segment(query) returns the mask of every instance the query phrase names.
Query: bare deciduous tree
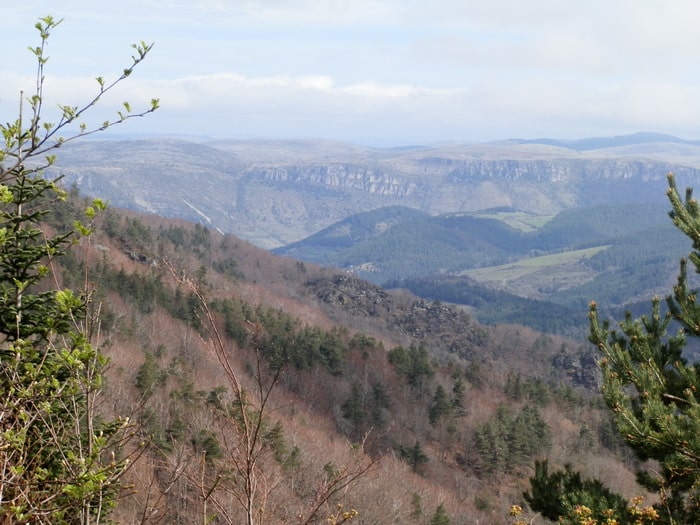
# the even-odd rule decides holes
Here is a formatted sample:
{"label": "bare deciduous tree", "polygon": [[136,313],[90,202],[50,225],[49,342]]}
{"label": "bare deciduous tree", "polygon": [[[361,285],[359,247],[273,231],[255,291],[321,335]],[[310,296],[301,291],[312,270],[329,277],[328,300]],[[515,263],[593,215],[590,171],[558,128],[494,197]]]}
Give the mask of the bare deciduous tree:
{"label": "bare deciduous tree", "polygon": [[[267,514],[270,496],[282,481],[279,465],[275,464],[273,445],[269,438],[269,431],[273,426],[271,417],[280,407],[272,407],[272,395],[280,380],[285,363],[269,364],[261,354],[262,341],[265,336],[264,329],[260,324],[247,320],[253,359],[249,370],[252,374],[252,388],[246,388],[230,358],[225,339],[217,325],[215,313],[211,310],[200,283],[179,273],[171,265],[171,271],[199,300],[203,319],[209,331],[208,346],[215,355],[225,374],[231,391],[229,398],[216,403],[213,416],[219,426],[217,435],[221,438],[221,457],[208,460],[205,451],[199,457],[199,461],[191,463],[185,474],[197,488],[202,505],[202,523],[207,523],[209,509],[216,511],[218,518],[229,524],[239,523],[235,510],[228,502],[234,501],[243,511],[247,525],[258,525],[275,519]],[[296,515],[299,524],[307,525],[326,519],[337,524],[352,520],[358,513],[353,509],[343,511],[338,499],[376,465],[379,459],[366,457],[361,443],[347,446],[354,451],[349,462],[334,468],[329,463],[306,508]]]}

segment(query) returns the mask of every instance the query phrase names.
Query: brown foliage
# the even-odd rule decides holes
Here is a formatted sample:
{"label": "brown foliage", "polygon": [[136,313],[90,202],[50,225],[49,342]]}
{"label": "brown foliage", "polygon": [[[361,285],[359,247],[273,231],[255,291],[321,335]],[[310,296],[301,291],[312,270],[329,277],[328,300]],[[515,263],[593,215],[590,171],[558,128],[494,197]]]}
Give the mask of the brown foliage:
{"label": "brown foliage", "polygon": [[[449,325],[422,330],[419,340],[406,333],[407,319],[415,307],[415,298],[402,294],[383,295],[385,316],[359,316],[336,302],[326,302],[308,282],[330,271],[277,258],[245,242],[210,232],[210,249],[199,255],[163,242],[147,253],[157,264],[147,264],[128,256],[129,240],[98,235],[96,257],[127,273],[158,276],[167,290],[186,289],[181,276],[195,276],[202,265],[206,267],[202,290],[211,298],[233,297],[254,307],[260,305],[287,312],[301,326],[313,326],[325,330],[342,325],[350,335],[359,330],[375,338],[371,346],[346,352],[343,375],[333,375],[319,366],[298,370],[288,365],[279,376],[271,375],[255,346],[257,324],[251,319],[249,345],[240,346],[221,331],[218,336],[175,318],[159,303],[150,313],[138,313],[130,299],[115,293],[105,294],[104,303],[114,320],[108,351],[112,360],[108,387],[113,407],[139,406],[143,438],[152,443],[149,451],[132,472],[131,491],[117,510],[121,522],[163,523],[176,518],[190,522],[201,521],[204,511],[217,514],[219,522],[245,523],[245,506],[233,489],[235,478],[217,478],[222,465],[247,457],[236,438],[236,422],[220,416],[207,400],[217,388],[225,387],[221,398],[235,403],[238,389],[245,391],[254,411],[261,407],[261,392],[267,396],[268,427],[281,424],[283,453],[276,459],[273,448],[262,448],[255,461],[259,507],[264,507],[267,523],[293,523],[299,518],[330,516],[341,502],[344,509],[357,509],[361,523],[423,523],[441,502],[454,523],[500,521],[525,487],[529,469],[496,480],[478,476],[471,464],[474,430],[491,418],[500,405],[517,410],[526,400],[512,400],[502,391],[509,373],[519,371],[525,378],[535,375],[553,384],[566,379],[566,373],[552,368],[552,358],[562,352],[578,352],[577,344],[557,338],[546,338],[527,328],[504,326],[486,329],[470,321],[464,334],[469,353],[449,353],[453,340],[444,337]],[[593,444],[577,453],[580,430],[600,416],[583,398],[582,402],[571,403],[554,395],[541,412],[554,434],[551,455],[596,469],[605,461],[612,478],[629,480],[631,469],[597,444],[598,423],[592,424]],[[382,428],[370,425],[363,449],[354,448],[342,432],[342,405],[348,398],[355,382],[366,396],[379,383],[390,402]],[[387,359],[386,350],[413,341],[426,343],[437,372],[424,391],[411,387]],[[431,425],[427,413],[437,384],[450,394],[456,372],[466,385],[461,409],[437,425]],[[146,354],[152,355],[164,379],[146,397],[135,385],[135,375],[146,361]],[[421,477],[394,454],[394,445],[411,446],[418,441],[429,459]],[[135,217],[154,232],[171,226],[193,231],[191,226],[154,217]],[[332,493],[334,479],[351,479],[383,453],[381,467],[363,473],[358,481]],[[232,257],[241,276],[235,279],[214,270],[213,262]],[[446,310],[430,311],[420,314],[434,323],[458,319]],[[209,436],[218,442],[218,457],[208,459],[200,448]],[[199,314],[220,331],[222,318],[215,310]],[[423,517],[413,508],[420,499]],[[168,260],[175,273],[162,266]],[[595,455],[606,460],[591,461]]]}

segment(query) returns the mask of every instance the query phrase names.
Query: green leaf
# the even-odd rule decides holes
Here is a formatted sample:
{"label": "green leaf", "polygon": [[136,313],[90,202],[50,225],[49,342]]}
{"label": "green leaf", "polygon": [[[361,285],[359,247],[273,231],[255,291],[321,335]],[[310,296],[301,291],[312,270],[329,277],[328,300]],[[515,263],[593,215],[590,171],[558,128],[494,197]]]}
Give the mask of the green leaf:
{"label": "green leaf", "polygon": [[88,226],[83,225],[83,223],[79,221],[74,221],[73,225],[78,234],[85,237],[89,236],[92,232],[91,228],[87,227]]}
{"label": "green leaf", "polygon": [[104,200],[99,198],[95,198],[92,203],[92,205],[95,209],[95,210],[99,212],[103,212],[107,209],[107,204]]}
{"label": "green leaf", "polygon": [[79,308],[82,304],[82,300],[74,294],[73,290],[67,289],[56,291],[55,297],[56,301],[61,309],[66,312]]}
{"label": "green leaf", "polygon": [[14,198],[13,194],[7,186],[3,184],[0,184],[0,202],[5,203],[3,204],[8,204],[12,202]]}

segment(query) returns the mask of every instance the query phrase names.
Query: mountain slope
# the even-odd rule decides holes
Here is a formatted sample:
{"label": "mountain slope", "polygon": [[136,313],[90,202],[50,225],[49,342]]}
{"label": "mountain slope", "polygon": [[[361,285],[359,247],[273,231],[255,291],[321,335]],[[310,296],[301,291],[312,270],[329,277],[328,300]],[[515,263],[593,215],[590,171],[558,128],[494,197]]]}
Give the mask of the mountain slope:
{"label": "mountain slope", "polygon": [[[381,468],[372,468],[320,508],[319,520],[331,515],[338,507],[358,509],[360,523],[414,523],[417,503],[429,517],[441,502],[454,523],[466,523],[464,516],[488,522],[502,522],[511,503],[519,498],[535,457],[545,453],[553,463],[567,461],[633,483],[631,469],[618,459],[616,445],[607,438],[608,417],[588,401],[596,382],[593,348],[517,326],[482,327],[461,309],[387,290],[352,276],[274,256],[233,236],[181,222],[112,210],[98,221],[92,242],[75,251],[63,272],[64,286],[83,281],[87,262],[91,283],[101,301],[103,348],[112,360],[101,410],[129,416],[143,448],[130,470],[130,489],[120,501],[114,518],[124,524],[140,519],[193,523],[207,514],[201,494],[208,494],[209,512],[241,523],[240,505],[226,491],[236,486],[230,470],[240,456],[235,425],[224,409],[236,401],[231,382],[213,349],[207,316],[187,283],[197,283],[206,295],[230,364],[253,400],[259,385],[273,385],[259,466],[271,490],[265,494],[269,521],[287,523],[307,514],[322,486],[343,472],[356,472],[381,456]],[[506,462],[492,462],[493,452],[479,436],[488,431],[519,443]],[[83,206],[79,203],[56,216],[69,224]],[[527,428],[539,428],[539,433],[523,434],[522,412],[528,415]],[[275,366],[283,363],[285,373],[275,377]]]}
{"label": "mountain slope", "polygon": [[393,206],[355,214],[328,227],[302,240],[271,251],[276,254],[325,265],[338,266],[342,265],[340,258],[336,255],[357,245],[381,236],[399,224],[429,217],[427,214],[414,209],[397,206]]}
{"label": "mountain slope", "polygon": [[377,283],[388,280],[441,271],[456,271],[463,268],[499,264],[514,257],[524,249],[523,234],[518,230],[496,219],[477,217],[465,214],[457,214],[437,217],[413,215],[372,237],[343,248],[336,247],[322,251],[323,244],[327,239],[322,233],[306,241],[293,245],[291,251],[285,247],[274,251],[282,255],[293,255],[300,259],[312,262],[323,263],[350,270]]}
{"label": "mountain slope", "polygon": [[[322,141],[217,141],[208,143],[158,139],[126,141],[97,140],[64,146],[54,172],[64,174],[67,184],[77,183],[85,194],[99,196],[123,207],[198,221],[227,233],[234,233],[263,247],[272,248],[303,239],[353,214],[394,205],[416,209],[432,215],[479,210],[505,206],[547,216],[569,208],[633,202],[663,202],[666,172],[676,172],[681,187],[700,175],[700,147],[690,143],[646,142],[634,137],[623,142],[646,148],[630,153],[614,148],[577,150],[558,145],[505,142],[499,143],[411,148],[382,149]],[[695,150],[680,154],[671,148],[681,146]]]}

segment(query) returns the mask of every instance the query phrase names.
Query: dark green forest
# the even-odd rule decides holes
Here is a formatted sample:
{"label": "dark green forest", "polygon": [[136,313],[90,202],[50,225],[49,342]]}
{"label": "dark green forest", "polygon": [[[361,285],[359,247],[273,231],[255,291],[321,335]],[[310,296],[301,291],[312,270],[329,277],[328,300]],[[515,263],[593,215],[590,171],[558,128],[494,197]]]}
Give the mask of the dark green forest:
{"label": "dark green forest", "polygon": [[[586,332],[581,323],[586,306],[592,298],[605,305],[609,315],[618,317],[627,309],[638,311],[644,298],[664,291],[677,275],[677,260],[687,252],[687,240],[670,222],[667,207],[657,204],[635,204],[563,211],[533,231],[518,230],[500,219],[471,214],[432,217],[395,208],[378,210],[354,216],[307,239],[274,251],[312,262],[319,262],[346,269],[388,288],[403,288],[427,299],[468,306],[482,324],[517,323],[546,332],[579,337]],[[466,270],[522,262],[534,257],[597,247],[601,250],[576,262],[590,277],[560,288],[546,284],[545,280],[536,274],[532,279],[543,279],[536,296],[519,295],[506,284],[499,286],[479,282],[462,274]],[[546,267],[540,271],[546,278]]]}

